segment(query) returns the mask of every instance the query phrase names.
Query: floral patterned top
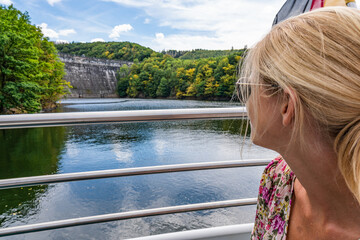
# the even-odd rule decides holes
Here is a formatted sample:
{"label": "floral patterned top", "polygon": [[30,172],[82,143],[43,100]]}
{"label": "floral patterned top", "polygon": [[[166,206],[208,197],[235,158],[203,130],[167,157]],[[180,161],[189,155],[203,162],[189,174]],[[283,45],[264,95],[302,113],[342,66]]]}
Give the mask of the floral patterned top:
{"label": "floral patterned top", "polygon": [[269,240],[285,240],[287,232],[290,214],[294,182],[296,177],[282,157],[278,157],[271,161],[264,171],[260,183],[257,208],[254,228],[251,235],[252,240],[264,239]]}

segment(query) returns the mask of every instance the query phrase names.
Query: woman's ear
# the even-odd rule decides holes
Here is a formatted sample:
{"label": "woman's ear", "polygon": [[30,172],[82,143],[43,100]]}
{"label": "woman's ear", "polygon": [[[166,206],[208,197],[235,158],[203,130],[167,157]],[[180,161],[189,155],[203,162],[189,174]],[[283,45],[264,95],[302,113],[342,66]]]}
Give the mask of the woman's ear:
{"label": "woman's ear", "polygon": [[282,123],[285,127],[290,125],[293,121],[294,116],[295,114],[296,98],[296,94],[293,89],[289,88],[286,88],[284,91],[284,97],[281,106]]}

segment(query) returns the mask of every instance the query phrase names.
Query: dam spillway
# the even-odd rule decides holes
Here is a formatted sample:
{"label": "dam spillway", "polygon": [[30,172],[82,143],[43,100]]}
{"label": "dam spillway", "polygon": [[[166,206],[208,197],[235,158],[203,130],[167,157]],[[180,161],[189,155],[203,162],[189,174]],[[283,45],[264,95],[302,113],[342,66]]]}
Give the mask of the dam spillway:
{"label": "dam spillway", "polygon": [[121,66],[125,65],[131,66],[132,62],[84,57],[85,56],[74,56],[72,55],[59,53],[59,58],[65,65],[65,74],[64,79],[70,82],[73,87],[70,90],[69,98],[94,98],[113,97],[117,97],[116,89],[117,81],[116,76],[118,71]]}

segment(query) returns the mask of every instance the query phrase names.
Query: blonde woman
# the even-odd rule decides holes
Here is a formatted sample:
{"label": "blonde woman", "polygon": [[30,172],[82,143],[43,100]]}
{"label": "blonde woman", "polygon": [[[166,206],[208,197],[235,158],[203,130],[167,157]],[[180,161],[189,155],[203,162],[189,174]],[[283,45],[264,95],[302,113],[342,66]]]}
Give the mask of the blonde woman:
{"label": "blonde woman", "polygon": [[261,179],[255,225],[251,239],[319,239],[354,240],[360,239],[360,14],[359,10],[345,7],[321,8],[292,18],[278,24],[253,48],[248,53],[242,68],[242,75],[239,81],[240,95],[246,103],[251,125],[251,139],[256,144],[280,152],[281,156],[274,160],[267,166]]}

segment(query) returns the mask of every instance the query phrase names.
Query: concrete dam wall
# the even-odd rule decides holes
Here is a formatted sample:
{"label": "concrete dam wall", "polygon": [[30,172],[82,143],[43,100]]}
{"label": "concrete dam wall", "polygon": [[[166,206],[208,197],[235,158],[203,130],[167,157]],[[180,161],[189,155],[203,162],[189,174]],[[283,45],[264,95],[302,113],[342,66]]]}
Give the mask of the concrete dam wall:
{"label": "concrete dam wall", "polygon": [[132,62],[112,60],[92,58],[82,57],[59,53],[59,58],[65,65],[65,70],[66,74],[64,79],[70,82],[73,87],[74,88],[70,89],[71,93],[68,97],[73,98],[82,98],[80,97],[88,98],[92,97],[96,98],[113,97],[117,97],[116,90],[117,81],[116,76],[118,69],[125,64],[131,66]]}

